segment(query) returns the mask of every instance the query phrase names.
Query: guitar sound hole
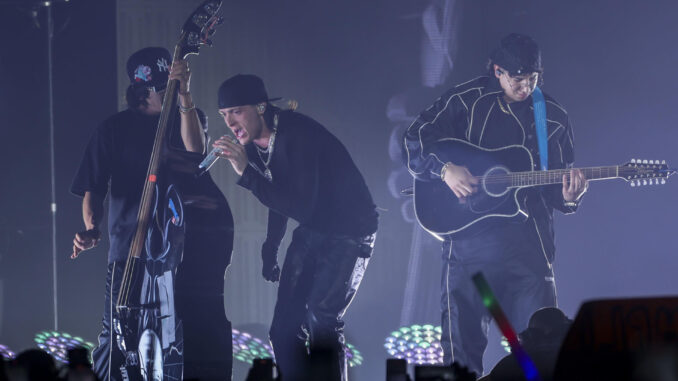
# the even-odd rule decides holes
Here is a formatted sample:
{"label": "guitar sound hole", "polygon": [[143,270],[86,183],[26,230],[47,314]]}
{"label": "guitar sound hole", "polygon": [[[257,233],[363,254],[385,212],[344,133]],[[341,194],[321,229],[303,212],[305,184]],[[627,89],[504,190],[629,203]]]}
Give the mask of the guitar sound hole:
{"label": "guitar sound hole", "polygon": [[483,191],[488,195],[492,197],[500,197],[506,194],[509,190],[510,180],[508,176],[509,172],[507,168],[496,166],[498,167],[493,167],[488,170],[483,177],[482,186]]}
{"label": "guitar sound hole", "polygon": [[468,203],[469,208],[472,212],[480,214],[491,212],[501,206],[508,196],[507,195],[510,189],[509,186],[508,176],[506,176],[509,172],[505,167],[491,167],[484,175],[481,182],[479,191],[472,196]]}

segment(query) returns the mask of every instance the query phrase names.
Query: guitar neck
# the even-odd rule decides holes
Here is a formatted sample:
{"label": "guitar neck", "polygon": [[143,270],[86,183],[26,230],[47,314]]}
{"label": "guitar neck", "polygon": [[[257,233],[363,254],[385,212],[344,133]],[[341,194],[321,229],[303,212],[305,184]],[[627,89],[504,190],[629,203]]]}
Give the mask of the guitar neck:
{"label": "guitar neck", "polygon": [[[536,186],[563,183],[563,177],[569,180],[571,169],[558,169],[556,170],[519,172],[515,172],[507,174],[510,178],[511,187]],[[619,166],[605,166],[603,167],[597,167],[579,168],[583,173],[586,179],[590,181],[595,180],[603,180],[617,178],[619,177]]]}
{"label": "guitar neck", "polygon": [[[137,226],[130,247],[117,302],[118,307],[128,305],[133,279],[137,276],[138,266],[137,261],[141,256],[145,242],[146,233],[151,222],[154,210],[155,186],[158,180],[162,150],[170,119],[173,115],[172,111],[176,108],[177,100],[178,80],[169,80],[165,92],[162,108],[151,155],[137,215]],[[173,63],[177,58],[178,50],[175,49]]]}

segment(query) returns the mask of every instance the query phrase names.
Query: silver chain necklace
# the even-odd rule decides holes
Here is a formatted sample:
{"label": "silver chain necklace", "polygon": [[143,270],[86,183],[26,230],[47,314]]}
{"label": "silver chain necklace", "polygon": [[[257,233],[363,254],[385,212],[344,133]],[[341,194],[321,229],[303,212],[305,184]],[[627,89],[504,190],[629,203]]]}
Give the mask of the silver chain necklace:
{"label": "silver chain necklace", "polygon": [[[264,149],[260,148],[258,145],[254,144],[256,148],[258,155],[265,167],[264,176],[272,183],[272,174],[269,167],[269,164],[272,158],[274,150],[275,139],[277,131],[278,119],[278,113],[274,117],[274,128],[272,133],[270,137],[268,146]],[[266,159],[264,159],[263,155],[267,155]]]}

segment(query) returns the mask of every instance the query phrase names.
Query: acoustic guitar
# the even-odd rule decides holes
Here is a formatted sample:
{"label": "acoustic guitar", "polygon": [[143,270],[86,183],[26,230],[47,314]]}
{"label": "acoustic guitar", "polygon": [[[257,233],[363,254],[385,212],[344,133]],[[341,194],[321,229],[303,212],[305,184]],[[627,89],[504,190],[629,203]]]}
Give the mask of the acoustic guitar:
{"label": "acoustic guitar", "polygon": [[[449,162],[465,166],[478,181],[477,192],[461,201],[445,183],[439,180],[426,181],[414,179],[414,202],[416,217],[423,228],[436,237],[450,236],[454,239],[474,234],[493,221],[528,216],[521,202],[521,191],[527,188],[562,183],[564,175],[569,181],[570,169],[558,169],[542,171],[535,171],[534,161],[529,151],[523,146],[517,145],[494,149],[489,149],[477,146],[463,140],[448,138],[436,142],[435,152],[440,152],[439,159],[443,162]],[[670,169],[664,161],[654,160],[634,160],[622,165],[580,168],[587,180],[591,181],[615,179],[619,178],[628,182],[633,186],[664,184],[669,176],[674,173],[676,169]]]}

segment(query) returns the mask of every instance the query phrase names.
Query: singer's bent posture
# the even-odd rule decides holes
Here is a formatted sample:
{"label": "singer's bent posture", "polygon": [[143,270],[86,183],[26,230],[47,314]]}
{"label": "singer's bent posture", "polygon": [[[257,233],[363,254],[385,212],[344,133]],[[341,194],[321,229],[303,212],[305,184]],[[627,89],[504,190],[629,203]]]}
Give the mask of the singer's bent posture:
{"label": "singer's bent posture", "polygon": [[[290,110],[282,111],[271,104],[261,78],[251,75],[238,75],[225,81],[219,89],[219,108],[224,120],[240,144],[223,137],[213,145],[222,150],[221,156],[227,159],[240,177],[238,184],[248,189],[269,209],[268,234],[262,247],[263,275],[266,280],[280,282],[270,336],[277,362],[285,379],[297,380],[316,379],[333,380],[346,379],[346,360],[344,355],[343,316],[358,288],[371,254],[378,221],[375,205],[361,174],[343,144],[324,127],[311,118]],[[288,217],[296,220],[300,225],[294,232],[281,273],[277,263],[277,251],[284,234]],[[310,374],[310,359],[321,351],[332,351],[333,364],[320,370],[324,374]],[[308,339],[310,348],[305,347]]]}

